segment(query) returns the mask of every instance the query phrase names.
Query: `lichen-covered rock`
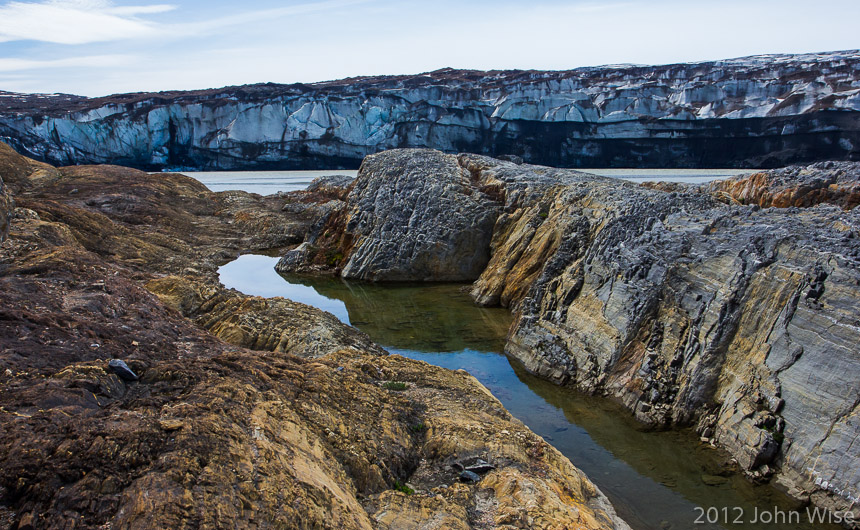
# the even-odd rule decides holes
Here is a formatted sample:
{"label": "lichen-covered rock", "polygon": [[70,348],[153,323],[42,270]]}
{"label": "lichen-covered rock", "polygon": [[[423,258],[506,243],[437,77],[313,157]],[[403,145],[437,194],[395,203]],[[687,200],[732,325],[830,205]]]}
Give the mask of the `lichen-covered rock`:
{"label": "lichen-covered rock", "polygon": [[307,186],[306,191],[310,193],[318,193],[333,196],[340,200],[346,200],[349,191],[355,179],[345,175],[330,175],[313,179],[311,183]]}
{"label": "lichen-covered rock", "polygon": [[316,358],[340,351],[360,352],[364,354],[386,355],[386,351],[372,342],[366,334],[339,321],[334,315],[306,305],[281,298],[265,298],[245,296],[235,291],[190,281],[186,278],[169,276],[148,282],[147,288],[158,296],[167,304],[193,320],[219,338],[231,344],[255,350],[282,352],[308,358]]}
{"label": "lichen-covered rock", "polygon": [[[519,318],[509,338],[508,352],[522,360],[530,370],[557,381],[619,397],[643,422],[688,424],[711,407],[718,407],[714,439],[750,470],[775,462],[805,489],[816,490],[823,480],[832,488],[821,504],[836,509],[847,509],[860,492],[860,478],[847,463],[860,457],[850,444],[860,433],[851,419],[860,396],[857,375],[860,371],[860,316],[856,302],[860,297],[860,218],[835,207],[754,211],[750,208],[713,206],[695,195],[659,194],[620,184],[608,188],[590,183],[586,194],[570,186],[556,197],[544,223],[531,216],[536,234],[522,242],[516,229],[500,248],[503,261],[509,248],[527,248],[507,276],[516,279],[543,262],[517,308]],[[541,226],[552,223],[562,242],[546,259]],[[499,271],[490,267],[478,283],[478,299],[488,296],[482,286],[492,285]],[[515,281],[503,289],[521,293]]]}
{"label": "lichen-covered rock", "polygon": [[726,197],[741,204],[756,204],[762,207],[810,207],[820,203],[834,204],[846,210],[856,207],[860,202],[860,162],[822,162],[807,166],[796,166],[772,170],[715,181],[704,187],[704,191]]}
{"label": "lichen-covered rock", "polygon": [[732,204],[757,205],[764,208],[775,207],[779,208],[796,207],[806,208],[820,204],[834,204],[846,210],[854,209],[860,202],[860,163],[827,161],[804,166],[794,166],[741,175],[700,185],[672,182],[648,182],[641,184],[645,187],[670,192],[711,194],[720,201]]}
{"label": "lichen-covered rock", "polygon": [[[520,520],[534,521],[533,528],[556,529],[577,521],[580,528],[628,530],[603,495],[564,457],[513,417],[472,376],[385,354],[362,334],[320,311],[281,299],[265,300],[226,290],[214,280],[217,263],[241,252],[283,242],[299,226],[308,229],[308,224],[283,212],[277,201],[244,194],[213,194],[190,179],[176,175],[149,175],[116,167],[62,168],[60,180],[20,181],[24,207],[37,213],[17,218],[0,254],[0,446],[0,525],[18,528],[243,528],[260,527],[357,529],[422,527],[428,520],[499,527]],[[496,466],[475,485],[460,484],[449,464],[480,457]],[[140,380],[126,383],[109,369],[109,359],[122,358]],[[394,487],[408,483],[415,492],[408,497]],[[391,380],[405,384],[401,392],[385,388]]]}

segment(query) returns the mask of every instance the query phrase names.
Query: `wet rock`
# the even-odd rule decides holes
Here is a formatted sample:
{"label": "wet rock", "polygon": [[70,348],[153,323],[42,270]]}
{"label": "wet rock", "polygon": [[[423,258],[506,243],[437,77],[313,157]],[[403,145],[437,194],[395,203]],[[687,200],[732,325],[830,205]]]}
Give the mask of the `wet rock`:
{"label": "wet rock", "polygon": [[472,483],[479,482],[481,479],[480,475],[473,471],[469,470],[465,470],[460,473],[459,478],[461,482]]}
{"label": "wet rock", "polygon": [[121,378],[127,381],[137,381],[139,378],[128,366],[125,362],[119,359],[113,359],[109,361],[108,365],[111,370]]}

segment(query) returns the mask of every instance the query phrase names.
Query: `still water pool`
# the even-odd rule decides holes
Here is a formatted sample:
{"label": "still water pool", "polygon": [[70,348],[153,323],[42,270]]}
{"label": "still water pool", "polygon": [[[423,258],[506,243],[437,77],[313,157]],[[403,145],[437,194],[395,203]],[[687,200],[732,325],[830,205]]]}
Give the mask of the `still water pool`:
{"label": "still water pool", "polygon": [[836,530],[837,526],[815,525],[751,524],[756,511],[803,510],[771,486],[755,486],[741,476],[725,473],[726,455],[699,441],[692,431],[653,432],[645,430],[626,410],[606,399],[588,396],[554,385],[528,374],[521,365],[503,354],[505,337],[513,319],[505,309],[475,307],[461,284],[409,284],[387,285],[352,282],[330,278],[279,275],[273,268],[278,258],[247,254],[219,269],[221,283],[247,294],[268,297],[280,296],[318,307],[360,329],[390,352],[451,369],[465,369],[494,393],[512,414],[562,452],[608,496],[618,512],[635,530],[676,530],[713,529],[722,526],[694,523],[700,513],[696,507],[726,509],[732,521],[742,509],[745,523],[721,527],[761,530],[822,528]]}

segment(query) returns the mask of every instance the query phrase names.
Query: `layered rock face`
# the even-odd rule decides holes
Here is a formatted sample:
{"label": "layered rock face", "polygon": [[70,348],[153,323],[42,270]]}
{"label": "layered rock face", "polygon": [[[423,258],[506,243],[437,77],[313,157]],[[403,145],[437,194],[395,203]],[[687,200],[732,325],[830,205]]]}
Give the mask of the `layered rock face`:
{"label": "layered rock face", "polygon": [[[310,227],[307,221],[281,210],[282,199],[231,192],[215,194],[182,175],[151,175],[119,167],[51,168],[24,160],[0,147],[0,175],[14,192],[18,208],[0,252],[0,526],[7,528],[318,528],[333,529],[498,527],[627,529],[602,494],[568,460],[514,418],[472,376],[385,354],[363,334],[316,309],[280,299],[261,299],[226,290],[216,281],[216,265],[240,253],[294,244]],[[452,464],[489,460],[476,483],[462,481]],[[109,359],[122,358],[140,379],[129,382],[110,369]]]}
{"label": "layered rock face", "polygon": [[782,208],[791,207],[807,208],[819,204],[834,204],[846,210],[854,209],[860,202],[860,166],[855,163],[827,161],[805,166],[796,166],[741,175],[700,185],[675,182],[645,182],[642,186],[669,192],[697,193],[708,194],[727,204],[740,204]]}
{"label": "layered rock face", "polygon": [[[700,433],[731,452],[746,471],[762,479],[774,474],[794,494],[833,509],[849,509],[860,494],[857,451],[860,356],[860,210],[819,203],[814,208],[762,208],[720,202],[736,183],[714,184],[709,188],[666,192],[573,171],[505,162],[475,155],[451,156],[418,151],[412,164],[407,151],[384,156],[400,165],[381,174],[374,170],[376,159],[361,170],[342,210],[349,214],[329,229],[351,239],[351,220],[374,213],[376,225],[384,226],[390,219],[411,218],[412,211],[383,211],[361,190],[384,189],[390,173],[410,175],[420,183],[390,186],[401,198],[385,197],[391,205],[410,196],[416,189],[444,189],[427,185],[427,181],[447,182],[452,174],[469,175],[472,190],[494,190],[485,195],[497,214],[490,236],[490,261],[473,285],[472,294],[478,303],[510,306],[517,316],[506,349],[531,371],[562,384],[615,397],[627,405],[641,421],[654,425],[696,425]],[[755,177],[740,177],[734,182],[767,181],[771,195],[797,197],[801,204],[810,204],[806,190],[827,190],[829,201],[846,207],[852,192],[842,190],[857,172],[856,164],[779,170]],[[369,258],[383,271],[390,263],[402,267],[401,253],[388,251],[402,243],[402,235],[392,232],[393,240],[372,243],[374,248],[387,250]],[[426,195],[412,207],[416,212],[433,211],[450,199],[441,195]],[[445,216],[434,219],[435,227],[413,227],[418,234],[453,225]],[[451,254],[441,253],[442,267]],[[352,263],[348,253],[340,263]]]}
{"label": "layered rock face", "polygon": [[702,191],[720,196],[725,196],[741,204],[756,204],[763,207],[808,207],[823,203],[836,205],[848,210],[860,205],[860,167],[852,163],[824,162],[805,167],[798,166],[752,174],[714,182],[707,186]]}
{"label": "layered rock face", "polygon": [[857,51],[820,54],[760,56],[712,62],[658,66],[621,66],[582,68],[561,72],[444,70],[413,76],[366,77],[306,85],[256,85],[201,91],[119,95],[93,99],[64,95],[31,95],[0,93],[0,136],[23,153],[55,164],[114,163],[152,169],[185,166],[202,169],[356,167],[365,155],[397,147],[430,147],[453,153],[466,151],[491,155],[513,154],[529,162],[565,167],[777,167],[791,163],[860,158],[860,82],[857,78],[860,56]]}

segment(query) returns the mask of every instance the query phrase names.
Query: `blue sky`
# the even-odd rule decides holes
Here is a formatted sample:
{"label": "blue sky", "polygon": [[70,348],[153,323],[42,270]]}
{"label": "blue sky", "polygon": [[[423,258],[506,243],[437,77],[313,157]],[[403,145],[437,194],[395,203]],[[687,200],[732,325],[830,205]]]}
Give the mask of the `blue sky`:
{"label": "blue sky", "polygon": [[697,1],[655,0],[564,1],[550,0],[516,1],[310,0],[279,2],[268,0],[223,1],[0,0],[0,90],[27,92],[61,92],[95,96],[121,92],[203,88],[260,82],[310,82],[359,75],[417,73],[445,67],[484,69],[562,69],[614,63],[658,64],[726,58],[765,53],[796,53],[860,48],[860,0],[744,0]]}

